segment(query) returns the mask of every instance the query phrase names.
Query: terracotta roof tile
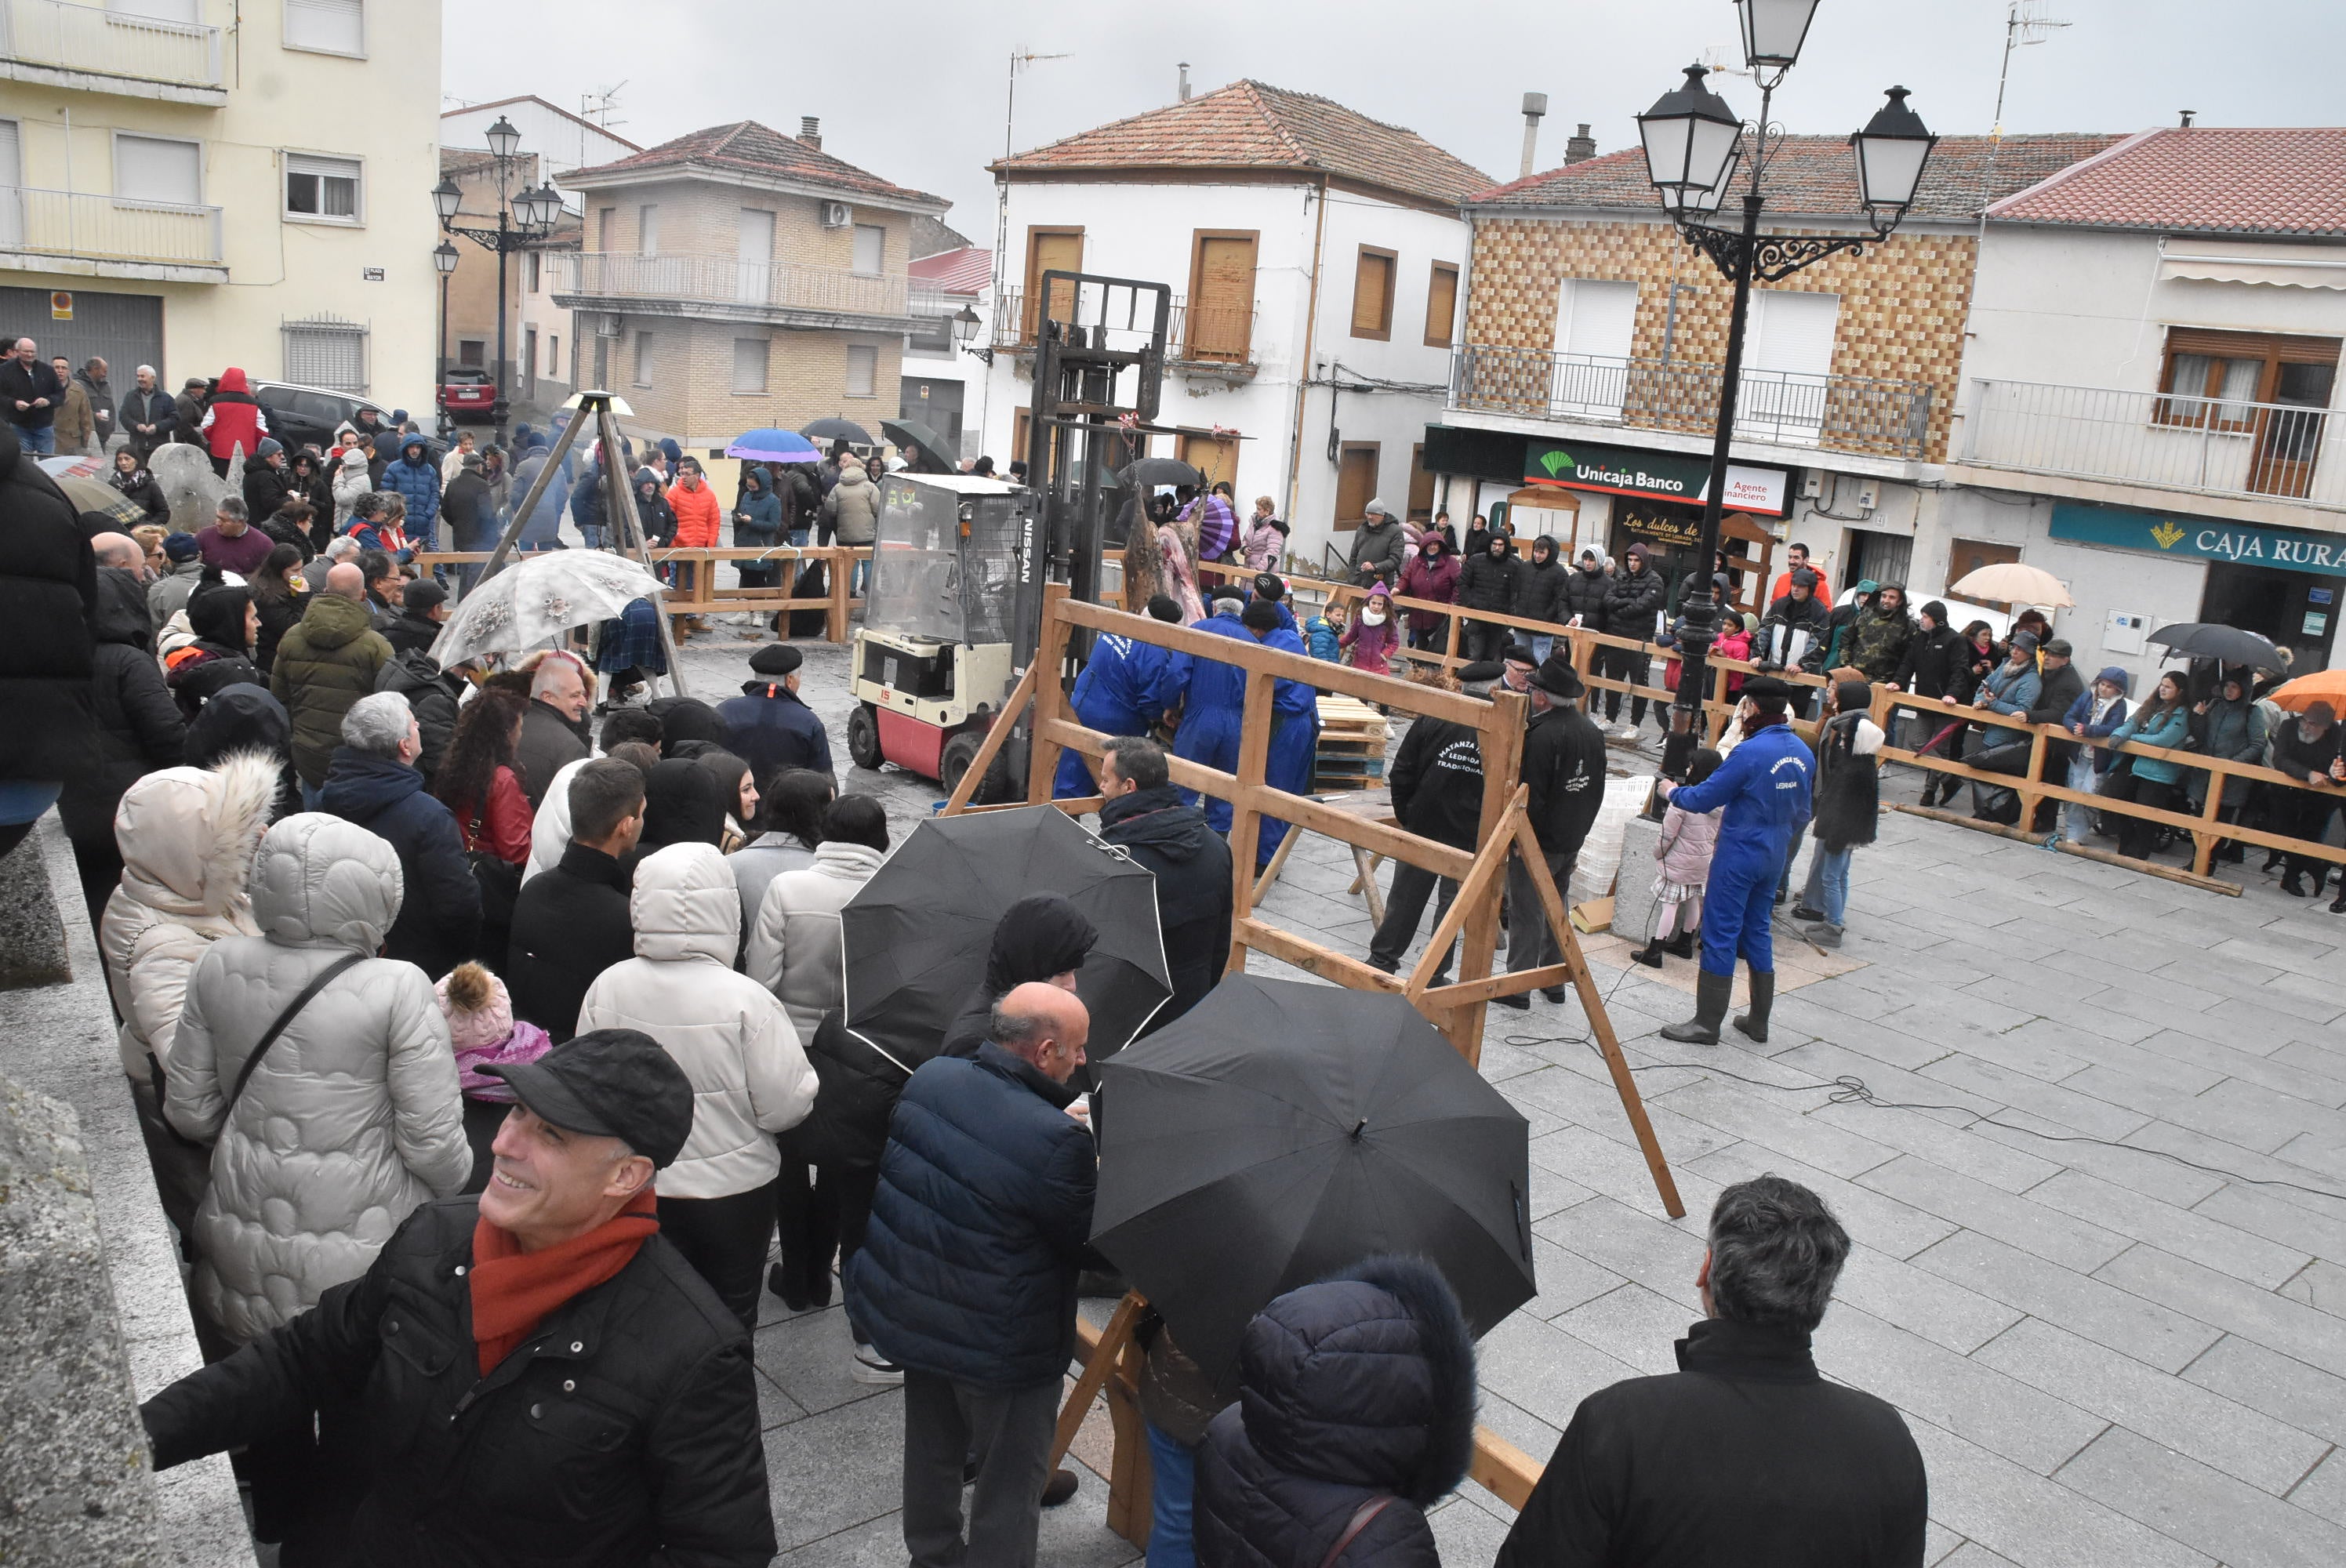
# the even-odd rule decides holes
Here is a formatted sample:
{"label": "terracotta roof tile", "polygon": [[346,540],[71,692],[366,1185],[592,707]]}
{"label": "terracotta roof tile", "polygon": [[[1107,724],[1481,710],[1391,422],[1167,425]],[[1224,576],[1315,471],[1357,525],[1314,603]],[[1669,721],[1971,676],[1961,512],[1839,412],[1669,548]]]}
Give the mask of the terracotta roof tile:
{"label": "terracotta roof tile", "polygon": [[1263,168],[1331,174],[1392,191],[1442,202],[1456,202],[1490,183],[1488,177],[1410,130],[1373,120],[1329,99],[1245,79],[1188,100],[1091,129],[989,165],[995,171]]}
{"label": "terracotta roof tile", "polygon": [[2143,134],[1996,204],[1990,216],[2000,220],[2094,227],[2255,234],[2346,236],[2346,127],[2298,128],[2170,127]]}
{"label": "terracotta roof tile", "polygon": [[992,284],[993,252],[985,248],[965,247],[913,260],[906,269],[913,279],[932,282],[945,293],[978,295]]}
{"label": "terracotta roof tile", "polygon": [[563,181],[571,188],[591,187],[599,176],[694,165],[806,182],[856,193],[946,206],[944,199],[896,185],[757,122],[747,120],[695,131],[648,149],[606,164],[571,171]]}
{"label": "terracotta roof tile", "polygon": [[[1912,216],[1943,220],[1976,219],[1986,204],[2033,186],[2120,141],[2114,134],[2054,134],[2006,137],[1950,136],[1942,137],[1926,166]],[[1660,210],[1641,148],[1631,148],[1483,190],[1468,199],[1473,206]],[[1857,216],[1862,213],[1851,148],[1846,137],[1792,136],[1781,142],[1768,170],[1768,210],[1770,216]],[[1724,213],[1750,185],[1749,163],[1739,172]]]}

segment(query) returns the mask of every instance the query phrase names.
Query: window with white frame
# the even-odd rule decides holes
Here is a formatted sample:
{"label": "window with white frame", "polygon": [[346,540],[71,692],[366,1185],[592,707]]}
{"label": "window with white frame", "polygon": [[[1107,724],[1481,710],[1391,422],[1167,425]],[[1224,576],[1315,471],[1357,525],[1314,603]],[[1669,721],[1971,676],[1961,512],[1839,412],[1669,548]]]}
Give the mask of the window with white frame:
{"label": "window with white frame", "polygon": [[202,197],[202,151],[200,142],[117,132],[114,140],[115,176],[113,195],[119,199],[185,206],[200,205]]}
{"label": "window with white frame", "polygon": [[354,223],[362,221],[362,164],[356,159],[288,153],[285,158],[284,217],[294,219]]}
{"label": "window with white frame", "polygon": [[562,363],[560,351],[561,340],[558,335],[551,335],[548,341],[546,372],[546,375],[558,377],[561,372]]}
{"label": "window with white frame", "polygon": [[283,374],[286,381],[361,395],[368,391],[368,330],[367,324],[328,315],[282,321]]}
{"label": "window with white frame", "polygon": [[1763,289],[1753,290],[1737,421],[1740,434],[1811,445],[1821,439],[1836,336],[1840,295],[1791,290]]}
{"label": "window with white frame", "polygon": [[659,209],[657,204],[642,204],[638,209],[638,252],[639,256],[653,256],[658,253],[658,225]]}
{"label": "window with white frame", "polygon": [[541,292],[542,273],[541,270],[542,253],[535,250],[526,253],[525,268],[527,290],[534,295]]}
{"label": "window with white frame", "polygon": [[845,395],[852,398],[872,398],[876,396],[878,348],[870,344],[850,344],[846,351]]}
{"label": "window with white frame", "polygon": [[1619,420],[1625,401],[1638,287],[1632,281],[1567,279],[1560,286],[1555,341],[1556,358],[1549,401],[1553,415]]}
{"label": "window with white frame", "polygon": [[105,8],[114,14],[193,25],[201,23],[200,0],[107,0]]}
{"label": "window with white frame", "polygon": [[733,341],[733,369],[731,389],[734,393],[763,393],[768,390],[769,340],[762,338],[738,338]]}
{"label": "window with white frame", "polygon": [[854,226],[853,239],[852,270],[859,275],[876,276],[883,271],[886,231],[883,226],[859,224]]}
{"label": "window with white frame", "polygon": [[365,54],[364,0],[284,0],[283,44],[288,48],[362,56]]}
{"label": "window with white frame", "polygon": [[654,357],[654,334],[648,331],[638,331],[634,337],[631,379],[634,386],[648,388],[651,386]]}

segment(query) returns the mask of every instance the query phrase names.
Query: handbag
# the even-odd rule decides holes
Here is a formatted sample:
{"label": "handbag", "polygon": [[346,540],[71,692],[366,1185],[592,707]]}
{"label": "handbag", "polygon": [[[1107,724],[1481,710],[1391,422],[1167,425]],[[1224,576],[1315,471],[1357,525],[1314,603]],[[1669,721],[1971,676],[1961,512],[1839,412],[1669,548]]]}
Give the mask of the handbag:
{"label": "handbag", "polygon": [[1344,1553],[1372,1521],[1395,1500],[1393,1494],[1384,1494],[1371,1499],[1361,1506],[1352,1516],[1346,1529],[1331,1547],[1321,1564],[1321,1568],[1332,1568]]}
{"label": "handbag", "polygon": [[[484,925],[511,925],[522,881],[522,867],[501,858],[490,850],[468,848],[465,852],[482,899]],[[465,837],[477,841],[482,829],[482,814],[476,809]]]}

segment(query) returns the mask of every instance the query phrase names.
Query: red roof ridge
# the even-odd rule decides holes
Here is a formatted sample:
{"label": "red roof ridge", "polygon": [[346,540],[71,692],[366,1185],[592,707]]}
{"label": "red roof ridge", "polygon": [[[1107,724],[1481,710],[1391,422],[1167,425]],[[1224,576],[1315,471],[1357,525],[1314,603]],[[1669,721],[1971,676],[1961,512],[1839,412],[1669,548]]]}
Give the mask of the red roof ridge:
{"label": "red roof ridge", "polygon": [[1266,98],[1266,95],[1282,91],[1253,78],[1242,78],[1233,86],[1245,87],[1258,108],[1264,116],[1270,130],[1289,149],[1295,158],[1307,164],[1311,161],[1309,154]]}
{"label": "red roof ridge", "polygon": [[2056,172],[2044,180],[1995,201],[1987,208],[1984,216],[1994,219],[1998,209],[2054,189],[2070,180],[2161,136],[2168,127],[2151,127],[2127,136],[2098,152]]}
{"label": "red roof ridge", "polygon": [[[567,186],[591,186],[597,177],[699,164],[712,164],[801,180],[848,192],[950,206],[944,199],[888,181],[800,138],[788,136],[751,118],[698,128],[653,147],[597,165],[570,171],[564,178]],[[762,149],[756,144],[760,137],[772,138],[773,149]]]}

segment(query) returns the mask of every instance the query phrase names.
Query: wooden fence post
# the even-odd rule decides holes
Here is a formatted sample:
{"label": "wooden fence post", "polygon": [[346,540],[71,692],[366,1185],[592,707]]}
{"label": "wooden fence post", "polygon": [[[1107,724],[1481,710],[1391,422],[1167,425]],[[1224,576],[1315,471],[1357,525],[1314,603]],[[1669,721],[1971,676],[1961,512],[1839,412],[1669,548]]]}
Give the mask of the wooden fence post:
{"label": "wooden fence post", "polygon": [[1067,597],[1068,585],[1054,583],[1045,585],[1040,634],[1032,663],[1035,719],[1029,729],[1029,762],[1025,793],[1030,803],[1050,800],[1063,746],[1046,738],[1046,719],[1067,719],[1069,713],[1064,673],[1070,628],[1059,613]]}
{"label": "wooden fence post", "polygon": [[[1233,932],[1229,968],[1240,972],[1245,969],[1247,946],[1242,933],[1253,910],[1260,819],[1254,794],[1266,781],[1269,751],[1275,723],[1276,677],[1263,672],[1248,672],[1244,689],[1240,744],[1235,773],[1239,784],[1229,840],[1232,860],[1233,903]],[[1289,832],[1300,833],[1302,830],[1290,825]]]}

